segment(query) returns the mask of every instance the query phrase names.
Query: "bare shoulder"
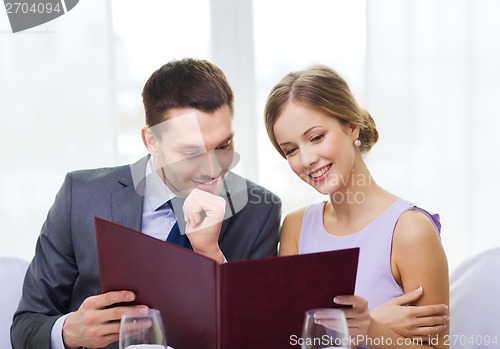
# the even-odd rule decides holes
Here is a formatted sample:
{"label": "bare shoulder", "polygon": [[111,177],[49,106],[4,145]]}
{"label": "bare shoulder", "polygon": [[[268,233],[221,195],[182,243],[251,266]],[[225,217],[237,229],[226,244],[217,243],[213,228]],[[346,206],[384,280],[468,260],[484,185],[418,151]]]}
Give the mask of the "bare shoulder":
{"label": "bare shoulder", "polygon": [[292,224],[294,225],[302,222],[303,216],[306,209],[306,207],[299,209],[292,212],[287,215],[284,220],[284,224],[288,222],[288,224]]}
{"label": "bare shoulder", "polygon": [[414,210],[410,210],[402,214],[397,223],[394,232],[394,239],[393,243],[403,247],[409,247],[407,248],[415,247],[415,243],[421,244],[428,243],[434,243],[439,242],[439,235],[431,219],[424,213],[415,209]]}
{"label": "bare shoulder", "polygon": [[426,295],[419,300],[419,302],[434,304],[442,303],[447,304],[448,270],[446,256],[437,231],[431,219],[424,213],[418,210],[411,210],[404,213],[397,222],[394,232],[391,264],[394,276],[397,282],[402,286],[405,291],[415,289],[420,286],[427,290]]}
{"label": "bare shoulder", "polygon": [[298,245],[302,223],[303,216],[306,208],[302,208],[288,214],[285,218],[282,225],[281,231],[280,244],[279,255],[294,255],[298,253]]}

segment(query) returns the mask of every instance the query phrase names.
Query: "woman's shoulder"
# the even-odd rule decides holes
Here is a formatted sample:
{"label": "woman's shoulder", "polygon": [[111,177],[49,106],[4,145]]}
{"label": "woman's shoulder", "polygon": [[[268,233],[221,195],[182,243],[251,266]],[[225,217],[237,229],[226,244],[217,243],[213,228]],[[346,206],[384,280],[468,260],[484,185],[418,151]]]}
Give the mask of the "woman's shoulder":
{"label": "woman's shoulder", "polygon": [[305,208],[301,208],[290,213],[286,215],[286,216],[281,227],[280,236],[280,241],[279,256],[294,255],[298,254],[298,246],[301,228],[302,224],[302,220]]}
{"label": "woman's shoulder", "polygon": [[288,255],[293,255],[298,253],[299,242],[304,219],[305,215],[311,214],[311,210],[320,209],[324,206],[324,202],[311,205],[298,209],[287,214],[284,220],[281,228],[280,249],[279,256]]}
{"label": "woman's shoulder", "polygon": [[434,228],[433,224],[429,218],[427,211],[421,209],[416,206],[402,213],[398,221],[397,225],[406,227],[404,229],[420,229],[424,227],[429,228]]}
{"label": "woman's shoulder", "polygon": [[410,248],[416,244],[438,240],[439,240],[440,224],[439,219],[439,215],[431,213],[417,206],[412,206],[412,208],[402,213],[397,222],[394,231],[394,243],[400,245],[405,245]]}
{"label": "woman's shoulder", "polygon": [[403,228],[406,231],[419,231],[423,229],[439,234],[441,229],[440,217],[439,214],[429,211],[416,204],[412,201],[406,199],[385,190],[383,190],[383,195],[379,196],[388,201],[393,203],[388,206],[393,208],[393,213],[396,214],[396,221],[395,232],[399,229]]}
{"label": "woman's shoulder", "polygon": [[417,205],[410,201],[402,199],[398,201],[402,202],[408,206],[408,210],[402,213],[402,214],[398,221],[406,225],[412,226],[417,228],[422,227],[426,227],[433,230],[439,234],[441,229],[440,215],[425,209],[418,205]]}
{"label": "woman's shoulder", "polygon": [[287,214],[284,221],[288,221],[296,223],[300,223],[307,211],[308,212],[319,210],[323,211],[323,209],[325,202],[318,202],[298,209]]}
{"label": "woman's shoulder", "polygon": [[288,224],[292,224],[290,225],[296,226],[297,223],[301,223],[302,220],[305,212],[308,207],[309,206],[306,206],[291,212],[286,215],[284,220],[283,225]]}

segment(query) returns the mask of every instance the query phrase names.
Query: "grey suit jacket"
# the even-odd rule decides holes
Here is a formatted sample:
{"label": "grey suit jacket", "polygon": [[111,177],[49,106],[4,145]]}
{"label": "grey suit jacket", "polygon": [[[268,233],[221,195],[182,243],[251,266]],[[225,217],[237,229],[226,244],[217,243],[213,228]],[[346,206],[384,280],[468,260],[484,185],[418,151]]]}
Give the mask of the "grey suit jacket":
{"label": "grey suit jacket", "polygon": [[[141,231],[143,198],[138,192],[141,188],[134,186],[132,173],[143,173],[149,157],[144,157],[133,165],[72,172],[68,173],[43,226],[37,242],[35,256],[30,265],[25,278],[22,297],[11,328],[11,340],[14,349],[50,349],[50,335],[53,324],[60,316],[76,310],[88,296],[100,294],[100,282],[95,235],[94,217],[98,216]],[[224,221],[219,239],[221,249],[228,260],[247,259],[276,255],[281,211],[281,201],[276,195],[250,181],[246,181],[248,203],[234,216]],[[117,348],[116,342],[106,348]]]}

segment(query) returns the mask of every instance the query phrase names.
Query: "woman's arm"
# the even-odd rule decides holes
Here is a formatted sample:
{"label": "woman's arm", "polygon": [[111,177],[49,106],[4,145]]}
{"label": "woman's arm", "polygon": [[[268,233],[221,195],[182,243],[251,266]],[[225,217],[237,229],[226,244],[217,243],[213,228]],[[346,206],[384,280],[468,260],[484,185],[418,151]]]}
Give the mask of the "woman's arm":
{"label": "woman's arm", "polygon": [[279,256],[296,255],[298,254],[298,246],[301,228],[302,224],[302,220],[305,209],[301,209],[288,214],[285,218],[281,230],[280,237]]}
{"label": "woman's arm", "polygon": [[[449,305],[449,280],[447,259],[436,229],[428,217],[420,211],[412,210],[403,214],[399,220],[394,231],[391,264],[392,271],[396,280],[406,292],[421,287],[426,291],[413,305],[420,306],[439,304]],[[436,336],[428,342],[437,348],[448,348],[444,343],[449,332],[449,321],[445,328]]]}
{"label": "woman's arm", "polygon": [[[433,225],[423,213],[415,211],[406,212],[400,219],[394,233],[391,263],[392,270],[396,280],[406,291],[417,289],[420,285],[427,291],[414,302],[415,306],[426,306],[436,304],[443,304],[448,305],[449,299],[448,271],[446,258],[436,231]],[[440,331],[437,337],[432,337],[425,341],[414,341],[399,334],[366,311],[367,307],[366,300],[358,296],[343,296],[334,298],[337,304],[352,305],[351,309],[344,309],[351,335],[358,336],[358,345],[364,344],[370,348],[447,348],[444,342],[449,331],[447,327]]]}

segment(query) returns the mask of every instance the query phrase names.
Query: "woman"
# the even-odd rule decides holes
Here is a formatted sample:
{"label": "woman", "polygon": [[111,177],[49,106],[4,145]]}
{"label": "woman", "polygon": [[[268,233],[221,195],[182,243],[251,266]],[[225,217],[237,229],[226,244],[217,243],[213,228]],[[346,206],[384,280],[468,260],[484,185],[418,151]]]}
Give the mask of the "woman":
{"label": "woman", "polygon": [[[411,336],[416,334],[403,331],[404,306],[395,311],[388,305],[407,291],[424,288],[425,292],[414,304],[419,306],[441,304],[447,309],[449,294],[447,260],[439,238],[439,218],[383,189],[373,179],[362,157],[376,143],[378,136],[374,121],[368,113],[360,108],[343,79],[328,67],[316,66],[304,71],[287,74],[272,90],[265,106],[265,121],[268,134],[273,145],[288,162],[292,170],[303,180],[321,193],[329,195],[329,201],[311,205],[288,215],[283,222],[280,246],[280,256],[356,247],[361,247],[355,296],[337,296],[334,301],[338,304],[348,304],[353,306],[345,311],[351,335],[361,339],[359,343],[373,347],[410,347],[414,345],[400,334]],[[447,326],[439,326],[437,337],[420,346],[446,347]],[[413,324],[417,324],[420,318],[414,317]]]}

